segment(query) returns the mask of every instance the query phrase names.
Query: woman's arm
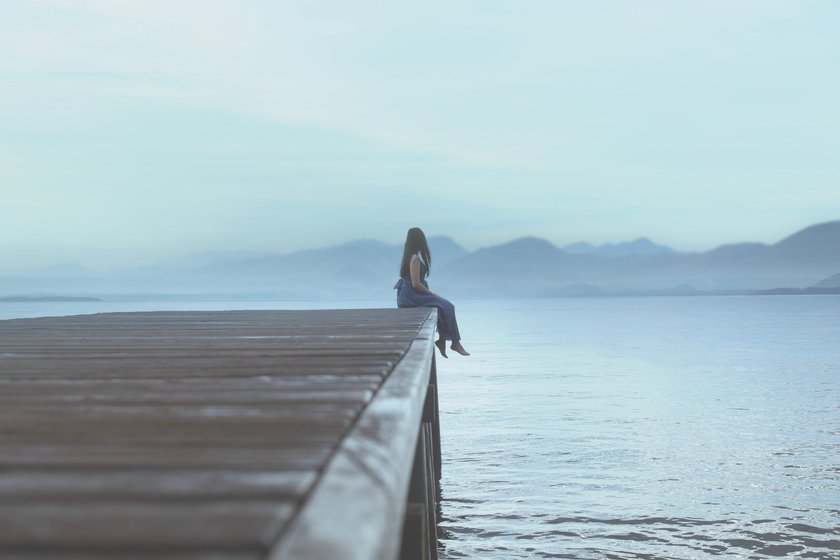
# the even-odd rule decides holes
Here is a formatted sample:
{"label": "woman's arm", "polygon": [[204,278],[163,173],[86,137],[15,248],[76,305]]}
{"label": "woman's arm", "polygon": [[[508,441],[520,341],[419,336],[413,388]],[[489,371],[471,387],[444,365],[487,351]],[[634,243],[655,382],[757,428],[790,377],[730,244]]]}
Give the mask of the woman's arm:
{"label": "woman's arm", "polygon": [[420,274],[420,262],[417,255],[412,255],[410,262],[410,276],[412,287],[417,291],[421,293],[430,293],[430,290],[425,287],[421,281]]}

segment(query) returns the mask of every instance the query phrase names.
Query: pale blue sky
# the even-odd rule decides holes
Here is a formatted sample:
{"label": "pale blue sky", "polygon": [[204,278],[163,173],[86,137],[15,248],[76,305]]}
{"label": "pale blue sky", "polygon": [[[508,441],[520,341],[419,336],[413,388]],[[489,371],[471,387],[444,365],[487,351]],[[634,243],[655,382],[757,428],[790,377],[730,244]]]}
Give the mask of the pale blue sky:
{"label": "pale blue sky", "polygon": [[703,250],[728,241],[773,241],[803,226],[840,218],[840,3],[832,1],[531,1],[233,1],[0,0],[0,270],[70,261],[96,267],[129,266],[211,250],[291,251],[366,237],[399,244],[408,226],[421,225],[431,234],[449,234],[470,249],[533,234],[557,243],[622,241],[643,235],[682,250]]}

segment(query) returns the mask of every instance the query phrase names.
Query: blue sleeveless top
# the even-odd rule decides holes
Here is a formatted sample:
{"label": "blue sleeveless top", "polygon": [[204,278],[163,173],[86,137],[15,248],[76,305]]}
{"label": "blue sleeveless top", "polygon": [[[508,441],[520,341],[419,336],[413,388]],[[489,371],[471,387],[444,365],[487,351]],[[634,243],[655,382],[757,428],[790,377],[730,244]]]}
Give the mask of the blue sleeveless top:
{"label": "blue sleeveless top", "polygon": [[[428,287],[428,285],[425,279],[428,275],[429,270],[427,265],[419,251],[416,255],[420,263],[419,275],[422,283]],[[405,285],[410,288],[412,287],[410,275],[410,271],[408,276],[402,276],[397,282],[394,286],[394,289],[400,289],[401,285]]]}

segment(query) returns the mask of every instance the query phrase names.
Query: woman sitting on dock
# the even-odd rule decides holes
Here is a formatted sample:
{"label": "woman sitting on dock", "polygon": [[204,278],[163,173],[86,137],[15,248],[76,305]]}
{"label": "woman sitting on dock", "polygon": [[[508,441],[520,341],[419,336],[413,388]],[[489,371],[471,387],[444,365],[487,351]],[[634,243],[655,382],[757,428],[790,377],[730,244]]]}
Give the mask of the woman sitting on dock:
{"label": "woman sitting on dock", "polygon": [[446,350],[446,340],[452,340],[450,348],[461,355],[468,356],[469,354],[461,344],[454,306],[450,301],[430,291],[429,286],[426,280],[431,266],[431,257],[424,231],[417,227],[408,230],[402,260],[400,272],[401,277],[395,286],[397,290],[397,301],[398,307],[410,307],[429,306],[438,308],[438,325],[439,339],[435,343],[443,357],[447,357]]}

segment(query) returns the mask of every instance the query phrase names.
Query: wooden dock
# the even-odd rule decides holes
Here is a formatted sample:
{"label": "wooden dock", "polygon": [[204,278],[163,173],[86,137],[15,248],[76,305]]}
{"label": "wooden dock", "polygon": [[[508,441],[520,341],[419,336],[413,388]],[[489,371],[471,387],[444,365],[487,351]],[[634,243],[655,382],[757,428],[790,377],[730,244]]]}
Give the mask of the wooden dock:
{"label": "wooden dock", "polygon": [[380,560],[436,558],[435,500],[440,471],[436,378],[433,345],[436,312],[429,308],[407,309],[122,313],[0,321],[0,558],[32,559],[285,560]]}

